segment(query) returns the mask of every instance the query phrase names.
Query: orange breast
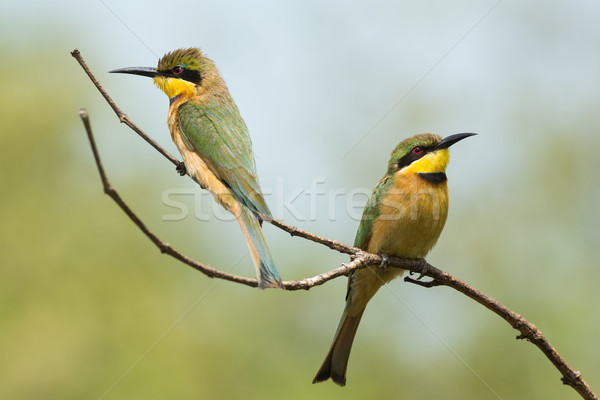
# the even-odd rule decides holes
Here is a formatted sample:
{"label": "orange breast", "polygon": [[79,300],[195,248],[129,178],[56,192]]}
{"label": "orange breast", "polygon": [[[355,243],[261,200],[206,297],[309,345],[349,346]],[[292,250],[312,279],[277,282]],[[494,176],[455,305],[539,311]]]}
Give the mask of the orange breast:
{"label": "orange breast", "polygon": [[367,251],[375,253],[384,253],[401,257],[416,258],[425,257],[438,240],[446,221],[448,210],[448,191],[446,182],[433,184],[413,174],[395,173],[393,186],[381,201],[381,213],[373,227],[373,234],[369,242]]}

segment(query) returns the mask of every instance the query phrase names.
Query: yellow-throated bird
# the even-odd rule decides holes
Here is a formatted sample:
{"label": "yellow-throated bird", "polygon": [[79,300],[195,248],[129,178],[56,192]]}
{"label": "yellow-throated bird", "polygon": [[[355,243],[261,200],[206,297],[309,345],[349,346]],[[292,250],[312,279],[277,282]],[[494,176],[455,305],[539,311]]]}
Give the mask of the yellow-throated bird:
{"label": "yellow-throated bird", "polygon": [[256,267],[259,287],[281,287],[281,281],[261,228],[262,217],[271,218],[271,213],[260,190],[249,132],[229,91],[214,62],[195,47],[169,52],[159,60],[157,68],[137,67],[117,69],[109,72],[141,75],[153,78],[154,82],[169,98],[168,124],[172,138],[183,158],[186,172],[204,188],[211,191],[216,201],[235,216],[245,236]]}
{"label": "yellow-throated bird", "polygon": [[[400,142],[391,154],[386,174],[374,189],[366,204],[356,236],[354,245],[370,253],[389,255],[405,258],[423,258],[432,249],[441,233],[446,220],[448,209],[448,197],[447,178],[445,172],[449,159],[449,146],[475,133],[463,133],[449,136],[445,138],[432,134],[420,134]],[[378,266],[370,266],[352,272],[349,277],[345,308],[331,347],[321,367],[314,378],[313,383],[324,381],[330,378],[341,386],[345,385],[347,366],[352,344],[360,321],[368,302],[381,286],[394,278],[403,274],[403,270],[395,268],[382,268]]]}

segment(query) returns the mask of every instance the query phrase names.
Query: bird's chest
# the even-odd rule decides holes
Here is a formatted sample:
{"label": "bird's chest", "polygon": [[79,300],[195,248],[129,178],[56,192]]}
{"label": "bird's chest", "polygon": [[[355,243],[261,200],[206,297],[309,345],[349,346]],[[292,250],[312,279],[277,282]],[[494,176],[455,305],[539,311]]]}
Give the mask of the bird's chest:
{"label": "bird's chest", "polygon": [[373,233],[368,246],[367,251],[374,253],[384,253],[401,257],[416,258],[425,257],[435,244],[444,226],[448,210],[448,192],[446,182],[431,183],[414,175],[409,176],[397,175],[394,179],[393,185],[382,198],[380,204],[380,213],[373,225]]}
{"label": "bird's chest", "polygon": [[191,159],[196,153],[186,145],[183,139],[179,125],[178,114],[176,110],[170,110],[168,117],[168,125],[171,137],[182,157],[183,157],[187,167],[187,159]]}

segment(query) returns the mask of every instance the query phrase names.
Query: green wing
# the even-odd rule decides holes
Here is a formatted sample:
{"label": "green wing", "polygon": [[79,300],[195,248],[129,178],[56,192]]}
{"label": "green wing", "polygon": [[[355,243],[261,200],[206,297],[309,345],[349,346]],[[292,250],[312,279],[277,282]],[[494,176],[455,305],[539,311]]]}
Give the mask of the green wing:
{"label": "green wing", "polygon": [[[376,186],[373,190],[364,208],[360,223],[357,232],[354,243],[354,246],[365,250],[367,247],[372,236],[373,225],[375,221],[379,216],[381,211],[380,207],[380,203],[392,183],[392,176],[385,176]],[[349,275],[346,296],[346,300],[348,302],[352,286],[352,279],[354,274],[353,270]]]}
{"label": "green wing", "polygon": [[240,201],[253,211],[271,216],[259,186],[250,137],[246,126],[233,100],[229,101],[218,99],[211,104],[202,105],[188,102],[181,105],[178,112],[178,120],[183,139],[188,148],[198,153],[217,177],[231,188]]}
{"label": "green wing", "polygon": [[373,223],[380,214],[380,203],[392,182],[391,176],[385,176],[377,185],[370,196],[364,208],[360,224],[354,242],[354,246],[365,250],[372,235]]}
{"label": "green wing", "polygon": [[[358,226],[354,240],[354,247],[365,250],[369,244],[370,239],[373,234],[373,225],[381,212],[381,207],[379,207],[384,196],[392,183],[392,176],[385,176],[379,182],[369,197],[365,206],[362,217]],[[352,277],[355,275],[353,270],[348,276],[348,287],[346,291],[346,301],[348,301],[350,297],[350,291],[352,288]]]}

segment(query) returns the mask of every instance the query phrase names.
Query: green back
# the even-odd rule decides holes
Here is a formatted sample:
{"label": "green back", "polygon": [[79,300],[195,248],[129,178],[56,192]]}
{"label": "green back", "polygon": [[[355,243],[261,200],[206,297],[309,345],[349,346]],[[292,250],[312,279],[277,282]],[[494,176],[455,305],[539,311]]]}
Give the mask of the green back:
{"label": "green back", "polygon": [[246,126],[233,100],[228,96],[214,96],[207,102],[203,104],[188,102],[184,103],[179,107],[178,114],[179,127],[184,141],[189,148],[199,153],[213,173],[223,182],[230,187],[239,200],[254,212],[259,212],[267,216],[271,216],[270,211],[262,195],[258,181],[250,137]]}

